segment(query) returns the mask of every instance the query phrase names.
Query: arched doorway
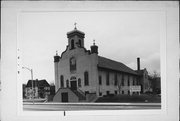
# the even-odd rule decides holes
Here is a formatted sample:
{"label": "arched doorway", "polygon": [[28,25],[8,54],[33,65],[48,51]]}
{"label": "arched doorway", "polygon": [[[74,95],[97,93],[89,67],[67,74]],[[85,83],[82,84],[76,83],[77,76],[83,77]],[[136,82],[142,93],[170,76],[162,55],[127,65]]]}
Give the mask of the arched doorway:
{"label": "arched doorway", "polygon": [[77,83],[76,76],[75,78],[74,76],[70,78],[70,86],[72,90],[77,90]]}

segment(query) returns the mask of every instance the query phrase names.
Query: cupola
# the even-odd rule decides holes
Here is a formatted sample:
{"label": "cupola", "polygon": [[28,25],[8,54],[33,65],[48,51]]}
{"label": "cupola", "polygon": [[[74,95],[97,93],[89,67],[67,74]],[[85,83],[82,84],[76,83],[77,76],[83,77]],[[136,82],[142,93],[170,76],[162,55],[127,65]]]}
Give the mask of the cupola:
{"label": "cupola", "polygon": [[95,40],[93,40],[93,45],[91,47],[91,53],[93,54],[94,53],[98,54],[98,46],[95,45]]}
{"label": "cupola", "polygon": [[57,51],[56,50],[56,55],[54,57],[54,62],[59,62],[60,58],[60,56],[59,56]]}
{"label": "cupola", "polygon": [[76,26],[76,22],[74,25],[75,25],[74,30],[73,30],[69,32],[67,32],[68,44],[70,50],[78,48],[84,47],[84,41],[85,33],[81,31],[78,30]]}

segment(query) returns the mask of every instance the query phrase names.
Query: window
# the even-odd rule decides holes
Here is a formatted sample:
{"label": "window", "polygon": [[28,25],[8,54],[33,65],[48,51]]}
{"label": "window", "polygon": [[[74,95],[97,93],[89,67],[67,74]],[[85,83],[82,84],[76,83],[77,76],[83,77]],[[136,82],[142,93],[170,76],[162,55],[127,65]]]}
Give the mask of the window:
{"label": "window", "polygon": [[68,89],[69,86],[69,80],[66,80],[66,85]]}
{"label": "window", "polygon": [[124,80],[122,80],[121,85],[124,86]]}
{"label": "window", "polygon": [[139,77],[137,77],[136,80],[138,85],[141,85],[141,82]]}
{"label": "window", "polygon": [[102,96],[102,92],[99,92],[99,96]]}
{"label": "window", "polygon": [[117,86],[117,73],[115,73],[115,74],[114,81],[115,79],[114,85]]}
{"label": "window", "polygon": [[79,47],[81,47],[82,46],[81,41],[79,38]]}
{"label": "window", "polygon": [[122,75],[122,78],[121,85],[124,86],[124,75]]}
{"label": "window", "polygon": [[102,85],[102,78],[103,77],[99,76],[99,85]]}
{"label": "window", "polygon": [[79,77],[78,82],[78,87],[81,87],[81,79]]}
{"label": "window", "polygon": [[128,75],[128,86],[130,86],[130,80],[129,79],[130,77]]}
{"label": "window", "polygon": [[116,96],[117,95],[117,91],[115,91]]}
{"label": "window", "polygon": [[106,77],[106,85],[109,85],[109,72],[107,72]]}
{"label": "window", "polygon": [[69,61],[70,61],[70,72],[73,73],[76,71],[76,61],[75,57],[71,57]]}
{"label": "window", "polygon": [[60,77],[61,88],[62,87],[64,87],[64,78],[62,74]]}
{"label": "window", "polygon": [[124,91],[122,91],[122,94],[124,94]]}
{"label": "window", "polygon": [[140,83],[137,77],[136,79],[136,85],[139,85]]}
{"label": "window", "polygon": [[84,71],[84,84],[85,86],[89,85],[89,78],[87,70],[85,73]]}
{"label": "window", "polygon": [[74,49],[74,40],[72,38],[71,43],[71,49]]}
{"label": "window", "polygon": [[106,91],[107,95],[109,95],[109,91]]}
{"label": "window", "polygon": [[133,85],[136,85],[135,76],[133,79]]}

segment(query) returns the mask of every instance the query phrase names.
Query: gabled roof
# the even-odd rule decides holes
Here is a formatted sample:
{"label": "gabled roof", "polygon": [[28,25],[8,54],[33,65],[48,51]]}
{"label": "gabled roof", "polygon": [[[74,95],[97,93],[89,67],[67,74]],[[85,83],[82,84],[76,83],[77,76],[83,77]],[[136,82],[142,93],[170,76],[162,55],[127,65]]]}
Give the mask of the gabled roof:
{"label": "gabled roof", "polygon": [[117,71],[118,71],[131,74],[138,75],[135,71],[124,64],[120,62],[115,61],[101,56],[98,56],[98,67],[112,70]]}
{"label": "gabled roof", "polygon": [[45,87],[50,86],[48,82],[45,80],[39,80],[38,83],[38,87]]}
{"label": "gabled roof", "polygon": [[[32,80],[28,80],[28,82],[26,86],[27,87],[32,87]],[[38,80],[33,80],[33,87],[37,87],[38,83]]]}
{"label": "gabled roof", "polygon": [[[33,87],[49,87],[50,86],[48,82],[45,80],[33,80]],[[32,87],[32,80],[29,80],[26,86],[27,87]]]}

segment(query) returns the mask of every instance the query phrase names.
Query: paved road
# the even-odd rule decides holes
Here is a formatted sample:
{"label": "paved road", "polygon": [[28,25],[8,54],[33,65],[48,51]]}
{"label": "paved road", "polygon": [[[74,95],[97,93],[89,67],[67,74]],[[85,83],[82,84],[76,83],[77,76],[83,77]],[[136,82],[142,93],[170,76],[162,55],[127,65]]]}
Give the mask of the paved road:
{"label": "paved road", "polygon": [[123,110],[142,109],[160,109],[161,107],[160,103],[126,103],[110,104],[106,104],[90,103],[86,104],[74,103],[42,103],[33,103],[35,104],[29,103],[24,103],[23,105],[23,109],[28,111],[32,110],[30,111],[61,111],[78,110],[105,110],[103,109],[110,110]]}

